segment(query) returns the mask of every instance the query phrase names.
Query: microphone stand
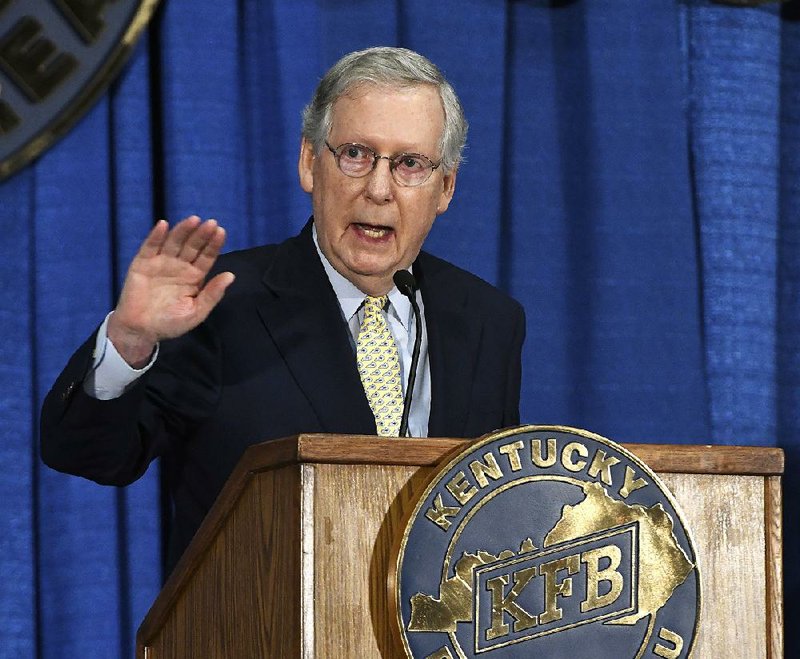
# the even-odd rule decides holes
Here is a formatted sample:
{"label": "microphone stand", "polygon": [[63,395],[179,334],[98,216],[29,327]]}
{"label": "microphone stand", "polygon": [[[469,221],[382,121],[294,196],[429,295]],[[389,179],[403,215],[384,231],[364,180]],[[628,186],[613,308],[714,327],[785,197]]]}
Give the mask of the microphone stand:
{"label": "microphone stand", "polygon": [[413,349],[409,375],[405,396],[399,436],[404,437],[408,435],[408,422],[411,406],[411,402],[416,379],[421,344],[422,330],[421,316],[415,293],[417,288],[416,281],[412,274],[404,269],[396,272],[393,278],[395,284],[400,292],[409,299],[413,310],[415,321],[415,341]]}

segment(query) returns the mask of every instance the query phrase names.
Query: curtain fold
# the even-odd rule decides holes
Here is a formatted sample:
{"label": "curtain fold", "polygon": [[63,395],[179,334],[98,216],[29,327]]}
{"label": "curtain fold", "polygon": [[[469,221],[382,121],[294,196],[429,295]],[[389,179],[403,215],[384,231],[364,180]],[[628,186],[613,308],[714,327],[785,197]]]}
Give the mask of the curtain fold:
{"label": "curtain fold", "polygon": [[472,128],[451,209],[435,223],[426,247],[512,293],[527,308],[528,334],[524,356],[522,421],[583,427],[618,441],[779,445],[787,451],[785,490],[786,652],[792,657],[800,644],[792,605],[800,580],[790,558],[800,545],[793,519],[800,503],[800,357],[800,12],[797,1],[745,9],[699,0],[651,3],[524,0],[398,1],[164,0],[120,78],[71,132],[34,163],[0,185],[0,322],[0,576],[0,657],[132,656],[134,632],[161,586],[161,500],[157,465],[128,489],[106,488],[47,469],[38,459],[37,418],[40,401],[68,357],[112,308],[128,263],[156,218],[180,219],[191,213],[218,218],[228,231],[227,250],[282,240],[302,227],[311,207],[296,178],[301,113],[323,71],[349,50],[380,44],[406,46],[423,52],[441,67],[462,98]]}
{"label": "curtain fold", "polygon": [[780,62],[781,24],[777,6],[754,11],[734,12],[698,3],[689,13],[692,122],[690,129],[695,178],[696,204],[702,259],[703,297],[712,440],[718,443],[774,444],[776,428],[776,326],[780,111]]}
{"label": "curtain fold", "polygon": [[561,419],[622,440],[689,442],[708,435],[697,259],[686,136],[687,123],[678,7],[660,3],[643,12],[636,3],[619,3],[612,12],[598,5],[567,3],[556,9],[537,3],[515,3],[512,19],[509,159],[505,204],[512,217],[510,241],[503,248],[511,260],[511,290],[527,305],[529,329],[525,355],[524,418],[534,422],[556,422]]}
{"label": "curtain fold", "polygon": [[5,585],[0,594],[0,633],[6,640],[4,649],[12,656],[35,657],[37,625],[36,614],[38,577],[36,563],[37,542],[33,530],[37,517],[36,477],[38,466],[34,444],[36,407],[36,345],[32,338],[34,291],[32,262],[31,227],[34,215],[33,194],[35,179],[31,170],[26,170],[4,184],[1,190],[0,223],[3,238],[0,242],[0,278],[3,300],[0,310],[0,379],[4,387],[0,400],[0,502],[0,569]]}

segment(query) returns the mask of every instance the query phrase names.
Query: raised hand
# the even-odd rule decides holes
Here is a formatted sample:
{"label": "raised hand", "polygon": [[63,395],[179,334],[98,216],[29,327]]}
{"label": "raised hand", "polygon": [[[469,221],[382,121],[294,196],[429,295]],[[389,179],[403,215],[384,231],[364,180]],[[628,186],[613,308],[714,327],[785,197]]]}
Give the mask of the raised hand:
{"label": "raised hand", "polygon": [[201,221],[198,216],[189,216],[170,229],[166,221],[160,220],[145,239],[129,268],[117,306],[107,325],[108,337],[122,357],[133,367],[140,367],[147,363],[158,341],[187,333],[202,322],[221,299],[226,289],[235,280],[231,272],[219,273],[207,282],[205,280],[225,241],[225,230],[214,220]]}

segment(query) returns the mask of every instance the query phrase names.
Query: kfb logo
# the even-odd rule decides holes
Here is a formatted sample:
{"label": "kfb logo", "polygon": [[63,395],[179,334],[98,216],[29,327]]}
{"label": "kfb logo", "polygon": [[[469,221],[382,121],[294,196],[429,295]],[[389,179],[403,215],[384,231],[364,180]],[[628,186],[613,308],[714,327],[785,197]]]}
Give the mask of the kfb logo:
{"label": "kfb logo", "polygon": [[527,426],[495,433],[471,445],[437,473],[421,497],[401,539],[397,555],[394,595],[403,646],[408,657],[431,659],[530,657],[616,659],[660,657],[674,659],[688,657],[697,631],[700,602],[700,582],[693,545],[674,500],[658,478],[643,463],[617,444],[589,432],[563,427]]}

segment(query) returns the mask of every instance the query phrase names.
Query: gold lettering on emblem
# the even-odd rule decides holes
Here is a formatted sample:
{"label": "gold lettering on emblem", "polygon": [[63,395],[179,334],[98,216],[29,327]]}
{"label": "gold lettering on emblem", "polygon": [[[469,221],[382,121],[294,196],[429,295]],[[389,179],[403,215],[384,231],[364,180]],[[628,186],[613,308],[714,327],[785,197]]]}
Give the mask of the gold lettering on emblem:
{"label": "gold lettering on emblem", "polygon": [[547,547],[603,531],[621,524],[634,522],[638,523],[637,540],[638,570],[637,611],[626,618],[616,620],[614,624],[631,624],[648,615],[654,615],[669,599],[675,589],[682,583],[695,567],[681,548],[673,532],[673,520],[659,503],[649,508],[638,505],[631,505],[611,498],[600,482],[587,482],[582,485],[587,499],[574,506],[565,506],[561,518],[545,537],[543,546]]}
{"label": "gold lettering on emblem", "polygon": [[0,41],[0,62],[30,101],[35,103],[41,101],[56,89],[78,66],[77,58],[68,53],[59,53],[54,43],[48,39],[40,36],[43,28],[42,24],[34,18],[26,16],[21,18]]}
{"label": "gold lettering on emblem", "polygon": [[111,4],[117,0],[54,0],[85,43],[90,44],[97,40],[106,25],[103,16],[106,5]]}
{"label": "gold lettering on emblem", "polygon": [[490,451],[483,455],[484,462],[476,460],[470,463],[469,467],[478,483],[483,488],[488,487],[488,482],[487,475],[494,480],[502,478],[503,474],[501,469],[497,462],[495,457]]}
{"label": "gold lettering on emblem", "polygon": [[671,630],[662,627],[659,632],[659,638],[671,644],[673,648],[667,648],[659,643],[653,650],[654,654],[665,659],[677,659],[683,647],[684,642],[681,636]]}
{"label": "gold lettering on emblem", "polygon": [[612,485],[611,467],[621,462],[616,456],[607,456],[605,452],[598,449],[594,456],[591,464],[587,472],[590,477],[595,478],[601,473],[601,480],[607,485]]}
{"label": "gold lettering on emblem", "polygon": [[499,453],[507,455],[512,471],[515,472],[521,470],[522,466],[519,454],[523,447],[523,443],[521,440],[509,444],[501,445],[498,449]]}
{"label": "gold lettering on emblem", "polygon": [[518,571],[514,573],[514,585],[507,596],[503,595],[504,588],[508,583],[508,575],[503,575],[487,580],[486,589],[491,592],[491,617],[492,625],[486,632],[486,640],[488,641],[509,634],[509,625],[504,622],[506,612],[514,619],[514,632],[518,632],[538,625],[537,616],[529,613],[518,604],[516,600],[532,578],[536,576],[536,565]]}
{"label": "gold lettering on emblem", "polygon": [[433,507],[428,509],[425,514],[426,518],[433,522],[445,531],[450,527],[452,522],[446,518],[456,515],[461,508],[444,506],[441,494],[437,494],[434,500]]}
{"label": "gold lettering on emblem", "polygon": [[556,461],[556,442],[555,438],[547,438],[547,453],[546,457],[542,457],[542,440],[536,439],[532,440],[531,445],[531,456],[533,464],[540,468],[545,468],[553,466]]}
{"label": "gold lettering on emblem", "polygon": [[20,124],[20,118],[6,102],[0,100],[0,135],[8,134]]}
{"label": "gold lettering on emblem", "polygon": [[579,554],[575,554],[542,564],[540,568],[540,574],[545,578],[544,592],[545,610],[539,617],[540,624],[545,624],[559,620],[563,617],[563,611],[558,605],[557,599],[559,596],[568,597],[572,596],[572,577],[567,577],[558,583],[557,578],[558,571],[566,570],[571,575],[578,573],[580,568],[579,561]]}
{"label": "gold lettering on emblem", "polygon": [[463,471],[459,471],[445,486],[461,505],[465,505],[478,491],[467,479]]}
{"label": "gold lettering on emblem", "polygon": [[622,498],[626,498],[634,491],[648,485],[647,481],[640,478],[634,478],[635,472],[630,466],[626,466],[624,482],[623,487],[620,489],[619,493]]}
{"label": "gold lettering on emblem", "polygon": [[425,659],[453,659],[452,655],[447,647],[442,647],[442,648],[427,656]]}
{"label": "gold lettering on emblem", "polygon": [[573,455],[576,454],[584,458],[588,457],[588,450],[583,444],[576,442],[571,442],[564,446],[562,452],[561,461],[563,466],[570,471],[575,472],[581,472],[586,466],[586,460],[574,460]]}
{"label": "gold lettering on emblem", "polygon": [[[580,608],[583,613],[610,605],[617,600],[623,589],[624,580],[622,575],[617,569],[621,562],[621,550],[614,544],[585,551],[581,555],[581,560],[587,567],[587,585],[586,600],[582,602]],[[599,595],[599,585],[602,581],[611,585],[608,592],[603,595]],[[607,558],[611,563],[604,569],[599,568],[601,558]]]}

